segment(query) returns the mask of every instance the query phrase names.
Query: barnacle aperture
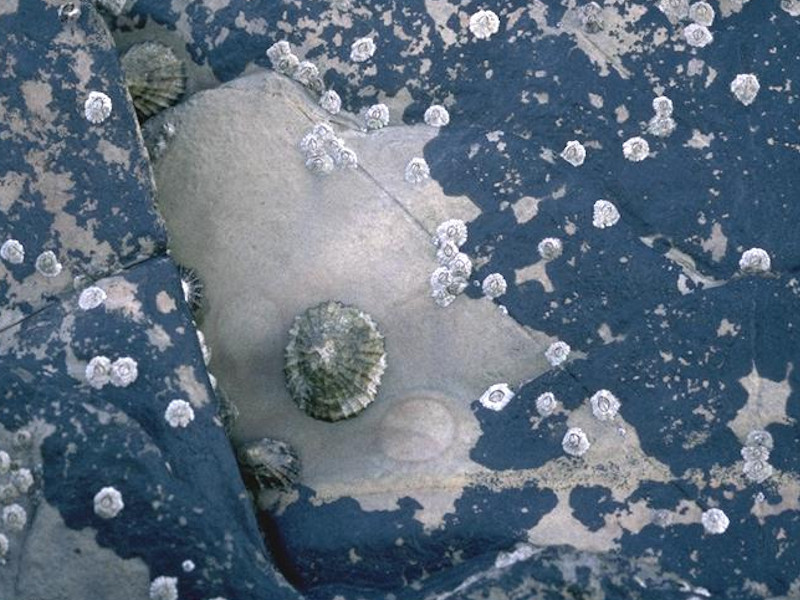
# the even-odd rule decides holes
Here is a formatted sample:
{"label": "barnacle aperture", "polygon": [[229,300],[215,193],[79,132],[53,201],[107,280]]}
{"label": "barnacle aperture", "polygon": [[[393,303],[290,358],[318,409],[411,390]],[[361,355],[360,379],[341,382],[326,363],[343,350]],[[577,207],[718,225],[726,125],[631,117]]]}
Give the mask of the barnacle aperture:
{"label": "barnacle aperture", "polygon": [[331,422],[351,417],[359,413],[374,400],[386,365],[384,338],[371,317],[358,308],[327,300],[296,317],[289,333],[290,339],[285,351],[285,373],[288,389],[295,402],[312,417]]}

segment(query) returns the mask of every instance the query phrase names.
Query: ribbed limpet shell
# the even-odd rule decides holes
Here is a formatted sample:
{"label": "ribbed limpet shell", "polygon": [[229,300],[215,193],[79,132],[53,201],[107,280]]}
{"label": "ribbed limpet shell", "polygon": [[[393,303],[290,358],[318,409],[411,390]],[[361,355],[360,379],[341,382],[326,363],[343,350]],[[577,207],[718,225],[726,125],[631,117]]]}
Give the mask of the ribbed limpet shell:
{"label": "ribbed limpet shell", "polygon": [[127,86],[137,112],[141,118],[147,118],[177,103],[186,89],[186,66],[168,46],[157,42],[147,41],[133,46],[122,56],[120,61],[124,72]]}
{"label": "ribbed limpet shell", "polygon": [[335,421],[351,417],[359,413],[374,400],[386,365],[384,338],[371,317],[357,308],[333,301],[326,301],[297,316],[289,332],[290,340],[285,351],[285,372],[288,389],[295,402],[312,417],[327,421]]}
{"label": "ribbed limpet shell", "polygon": [[288,443],[268,438],[262,439],[244,444],[238,448],[237,454],[241,467],[247,472],[253,476],[262,488],[290,488],[298,481],[301,468],[300,461],[294,449]]}

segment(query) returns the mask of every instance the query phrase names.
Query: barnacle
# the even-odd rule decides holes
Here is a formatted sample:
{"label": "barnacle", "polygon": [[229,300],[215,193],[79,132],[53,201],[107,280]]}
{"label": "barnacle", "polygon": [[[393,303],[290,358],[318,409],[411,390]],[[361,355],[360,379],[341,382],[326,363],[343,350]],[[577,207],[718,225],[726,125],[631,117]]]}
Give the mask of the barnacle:
{"label": "barnacle", "polygon": [[673,133],[676,127],[676,122],[671,116],[662,116],[658,114],[652,117],[648,123],[648,132],[652,135],[659,137],[668,137]]}
{"label": "barnacle", "polygon": [[60,4],[58,11],[59,17],[62,22],[75,21],[80,17],[81,12],[79,4],[72,2],[67,2],[61,5]]}
{"label": "barnacle", "polygon": [[596,392],[590,399],[593,415],[598,419],[602,421],[612,420],[616,415],[620,407],[620,403],[613,393],[607,390],[603,389]]}
{"label": "barnacle", "polygon": [[500,411],[512,400],[515,395],[506,383],[499,383],[489,387],[479,399],[481,405],[493,411]]}
{"label": "barnacle", "polygon": [[292,54],[290,45],[286,40],[281,40],[271,45],[266,51],[267,56],[274,67],[283,58]]}
{"label": "barnacle", "polygon": [[370,316],[357,308],[328,300],[297,316],[289,332],[290,340],[285,351],[285,372],[288,389],[295,402],[312,417],[328,421],[335,421],[356,415],[374,401],[387,363],[383,336]]}
{"label": "barnacle", "polygon": [[536,408],[540,416],[546,417],[554,413],[558,406],[558,402],[555,396],[552,392],[546,392],[537,397],[535,402]]}
{"label": "barnacle", "polygon": [[13,448],[21,450],[26,450],[32,447],[33,443],[33,436],[30,430],[26,429],[20,429],[14,433],[13,438]]}
{"label": "barnacle", "polygon": [[93,501],[94,512],[98,516],[104,519],[110,519],[114,518],[121,512],[124,507],[124,503],[122,498],[122,494],[114,487],[108,486],[100,489],[95,495]]}
{"label": "barnacle", "polygon": [[455,278],[467,279],[471,275],[473,267],[472,262],[466,254],[461,252],[459,252],[446,264]]}
{"label": "barnacle", "polygon": [[307,158],[321,154],[324,152],[324,141],[316,134],[312,131],[304,135],[300,142],[299,146],[301,151]]}
{"label": "barnacle", "polygon": [[194,571],[196,567],[195,563],[192,560],[189,559],[185,560],[181,563],[181,567],[184,572],[189,573]]}
{"label": "barnacle", "polygon": [[652,103],[652,107],[656,115],[663,116],[671,116],[673,112],[673,103],[671,99],[665,96],[661,95],[653,99]]}
{"label": "barnacle", "polygon": [[336,115],[340,112],[342,104],[341,98],[337,92],[333,90],[327,90],[320,96],[319,104],[323,109],[332,115]]}
{"label": "barnacle", "polygon": [[430,177],[430,170],[428,165],[424,158],[418,157],[414,157],[406,165],[404,173],[404,178],[406,182],[413,184],[418,184],[424,181]]}
{"label": "barnacle", "polygon": [[744,446],[740,451],[741,455],[745,462],[756,461],[756,460],[767,461],[770,455],[770,450],[764,446],[754,445],[752,446]]}
{"label": "barnacle", "polygon": [[312,155],[306,160],[305,165],[310,172],[317,175],[328,175],[334,170],[334,161],[332,157],[327,154]]}
{"label": "barnacle", "polygon": [[591,1],[580,8],[580,20],[584,31],[588,33],[596,33],[602,30],[605,26],[602,7],[597,2]]}
{"label": "barnacle", "polygon": [[755,74],[750,73],[748,74],[738,74],[732,81],[730,85],[730,89],[732,93],[743,105],[748,106],[754,101],[760,89],[760,84]]}
{"label": "barnacle", "polygon": [[96,286],[89,286],[82,291],[79,297],[78,304],[81,309],[85,311],[91,310],[98,307],[103,304],[107,297],[106,291]]}
{"label": "barnacle", "polygon": [[708,27],[712,25],[715,17],[715,12],[712,6],[708,2],[702,1],[696,2],[689,7],[688,15],[691,20],[700,25]]}
{"label": "barnacle", "polygon": [[275,71],[284,75],[291,76],[296,72],[300,64],[299,58],[291,53],[277,59],[273,64],[273,67]]}
{"label": "barnacle", "polygon": [[366,61],[373,56],[376,50],[376,46],[371,37],[363,37],[354,41],[351,45],[350,59],[354,62],[360,63]]}
{"label": "barnacle", "polygon": [[577,140],[572,140],[567,142],[560,156],[574,167],[578,167],[584,163],[586,156],[586,151],[584,146]]}
{"label": "barnacle", "polygon": [[312,62],[303,60],[305,61],[300,61],[296,68],[292,74],[293,79],[306,86],[310,86],[319,76],[318,68]]}
{"label": "barnacle", "polygon": [[44,276],[52,278],[58,276],[61,272],[63,267],[53,251],[45,251],[38,256],[35,262],[35,267],[38,272]]}
{"label": "barnacle", "polygon": [[141,118],[147,118],[177,103],[186,90],[186,67],[183,61],[177,58],[171,48],[158,42],[148,41],[132,46],[119,60],[124,72],[126,84],[137,112]]}
{"label": "barnacle", "polygon": [[34,478],[30,470],[26,468],[20,468],[11,475],[10,482],[21,494],[26,494],[34,484]]}
{"label": "barnacle", "polygon": [[450,294],[457,295],[461,294],[465,291],[469,284],[468,280],[464,277],[459,275],[454,275],[450,284],[446,289]]}
{"label": "barnacle", "polygon": [[555,367],[566,361],[571,351],[570,347],[566,342],[558,341],[550,345],[545,352],[545,356],[551,366]]}
{"label": "barnacle", "polygon": [[729,525],[730,521],[726,514],[721,509],[713,508],[702,513],[701,520],[702,523],[706,532],[710,534],[721,534],[725,532]]}
{"label": "barnacle", "polygon": [[389,122],[389,109],[385,104],[380,103],[370,106],[365,112],[364,118],[366,127],[371,130],[375,130],[385,127]]}
{"label": "barnacle", "polygon": [[430,277],[430,284],[432,291],[441,290],[446,290],[453,282],[453,275],[449,268],[445,266],[440,266],[433,271]]}
{"label": "barnacle", "polygon": [[482,291],[485,296],[491,299],[497,298],[505,294],[507,287],[506,279],[499,273],[491,273],[482,281]]}
{"label": "barnacle", "polygon": [[685,27],[683,32],[685,40],[690,46],[702,48],[713,42],[713,35],[706,26],[695,23],[691,23]]}
{"label": "barnacle", "polygon": [[110,371],[110,383],[117,387],[126,387],[135,381],[138,375],[138,366],[136,361],[130,357],[122,357],[117,359],[111,364]]}
{"label": "barnacle", "polygon": [[442,308],[444,308],[448,306],[456,299],[456,295],[452,294],[446,289],[436,289],[432,290],[431,295],[436,305]]}
{"label": "barnacle", "polygon": [[334,162],[338,165],[344,168],[357,169],[358,165],[358,158],[355,151],[346,147],[342,147],[334,156]]}
{"label": "barnacle", "polygon": [[150,600],[178,600],[177,578],[164,576],[159,576],[152,581],[149,590],[149,596]]}
{"label": "barnacle", "polygon": [[241,445],[236,453],[243,469],[251,474],[262,488],[277,488],[286,489],[292,487],[299,479],[301,467],[300,460],[293,448],[285,442],[268,438],[262,439]]}
{"label": "barnacle", "polygon": [[658,6],[659,10],[672,22],[676,22],[687,17],[689,12],[689,0],[660,0]]}
{"label": "barnacle", "polygon": [[769,254],[764,250],[760,248],[752,248],[745,251],[741,256],[739,263],[740,270],[745,273],[752,274],[767,273],[771,268],[771,260]]}
{"label": "barnacle", "polygon": [[112,362],[106,356],[94,356],[88,363],[85,370],[85,376],[87,381],[90,386],[96,389],[100,389],[110,382]]}
{"label": "barnacle", "polygon": [[464,221],[459,219],[450,219],[443,222],[437,226],[434,240],[435,244],[439,246],[448,241],[453,243],[459,248],[467,241],[468,233],[467,227]]}
{"label": "barnacle", "polygon": [[27,512],[20,504],[12,504],[11,505],[5,506],[2,512],[2,521],[6,528],[12,531],[19,531],[23,530],[27,522]]}
{"label": "barnacle", "polygon": [[0,258],[12,264],[21,264],[24,260],[25,254],[23,245],[17,239],[7,239],[0,247]]}
{"label": "barnacle", "polygon": [[593,226],[600,229],[613,226],[619,221],[620,217],[618,210],[614,204],[606,200],[597,200],[593,206]]}
{"label": "barnacle", "polygon": [[480,10],[470,16],[469,21],[469,29],[474,36],[479,39],[487,39],[499,31],[499,19],[496,13],[490,10]]}
{"label": "barnacle", "polygon": [[559,238],[549,237],[540,241],[537,247],[538,252],[542,259],[549,261],[557,258],[561,256],[563,251],[563,244]]}
{"label": "barnacle", "polygon": [[311,133],[317,137],[324,142],[328,142],[331,140],[336,139],[335,132],[330,124],[326,122],[317,122],[312,128]]}
{"label": "barnacle", "polygon": [[750,481],[754,483],[761,483],[770,477],[773,473],[773,468],[766,460],[758,459],[745,461],[743,468],[743,473],[747,478]]}
{"label": "barnacle", "polygon": [[191,405],[183,399],[175,399],[170,402],[165,411],[164,417],[171,427],[175,428],[179,427],[184,428],[188,426],[195,418],[194,411]]}
{"label": "barnacle", "polygon": [[90,122],[94,124],[99,124],[106,120],[110,115],[112,111],[112,103],[110,98],[104,93],[96,91],[91,91],[84,103],[84,110],[85,118]]}
{"label": "barnacle", "polygon": [[587,452],[591,445],[585,432],[581,428],[573,427],[567,431],[562,440],[562,447],[564,452],[572,456],[582,456]]}
{"label": "barnacle", "polygon": [[0,503],[5,504],[11,503],[14,500],[19,496],[19,490],[13,485],[9,483],[0,486]]}
{"label": "barnacle", "polygon": [[184,266],[180,266],[179,271],[182,291],[185,301],[193,313],[199,312],[202,307],[204,298],[204,284],[195,270]]}
{"label": "barnacle", "polygon": [[648,157],[650,151],[648,142],[644,138],[637,136],[630,138],[623,143],[623,154],[626,159],[633,162],[639,162]]}
{"label": "barnacle", "polygon": [[774,441],[772,436],[767,430],[751,430],[746,437],[746,446],[759,447],[763,447],[770,451],[774,448]]}
{"label": "barnacle", "polygon": [[445,126],[449,123],[450,119],[449,113],[445,107],[437,104],[433,104],[424,112],[424,120],[427,125],[435,127],[441,127]]}
{"label": "barnacle", "polygon": [[437,260],[442,265],[448,265],[459,253],[459,247],[453,240],[444,240],[439,242],[437,253]]}
{"label": "barnacle", "polygon": [[781,0],[780,5],[781,9],[783,10],[791,16],[795,17],[800,16],[800,0]]}

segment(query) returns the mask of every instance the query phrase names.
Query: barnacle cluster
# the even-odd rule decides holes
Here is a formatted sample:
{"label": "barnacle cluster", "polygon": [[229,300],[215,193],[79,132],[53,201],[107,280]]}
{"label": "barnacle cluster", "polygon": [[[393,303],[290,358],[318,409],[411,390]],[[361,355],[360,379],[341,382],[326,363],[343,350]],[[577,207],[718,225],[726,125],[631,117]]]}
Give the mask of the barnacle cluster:
{"label": "barnacle cluster", "polygon": [[291,77],[309,89],[321,94],[324,89],[324,83],[317,67],[309,61],[303,60],[302,62],[291,50],[291,46],[284,39],[273,44],[267,49],[266,54],[274,70],[280,73]]}
{"label": "barnacle cluster", "polygon": [[659,137],[667,137],[672,134],[677,124],[672,117],[673,109],[673,102],[667,97],[662,95],[655,98],[652,102],[652,106],[655,114],[648,123],[648,132]]}
{"label": "barnacle cluster", "polygon": [[172,49],[165,45],[154,41],[146,41],[132,46],[121,56],[120,63],[125,75],[126,84],[137,112],[141,118],[147,118],[177,103],[186,90],[186,68],[184,63],[176,57]]}
{"label": "barnacle cluster", "polygon": [[110,519],[114,518],[121,512],[124,507],[124,503],[122,498],[122,494],[114,487],[108,486],[100,489],[94,497],[93,502],[94,511],[96,515],[104,519]]}
{"label": "barnacle cluster", "polygon": [[489,387],[479,399],[480,404],[486,408],[495,411],[500,411],[512,400],[515,395],[506,383],[498,383]]}
{"label": "barnacle cluster", "polygon": [[586,157],[586,151],[584,146],[577,140],[570,140],[565,146],[560,155],[562,159],[563,159],[575,167],[581,166],[584,162]]}
{"label": "barnacle cluster", "polygon": [[562,447],[565,453],[569,455],[579,457],[583,455],[587,452],[591,445],[585,432],[581,428],[575,427],[571,427],[565,434],[562,440]]}
{"label": "barnacle cluster", "polygon": [[617,208],[612,202],[605,200],[597,200],[593,206],[593,226],[600,229],[610,227],[616,224],[620,220],[620,215]]}
{"label": "barnacle cluster", "polygon": [[558,402],[555,396],[552,392],[545,392],[537,397],[535,403],[537,411],[541,417],[546,417],[554,413],[558,406]]}
{"label": "barnacle cluster", "polygon": [[773,468],[768,461],[774,445],[773,439],[770,433],[765,430],[753,430],[748,433],[745,444],[741,450],[741,455],[744,461],[742,472],[749,481],[753,483],[761,483],[770,477],[773,472]]}
{"label": "barnacle cluster", "polygon": [[729,519],[725,513],[719,508],[712,508],[703,512],[701,518],[702,525],[707,533],[712,534],[721,534],[726,531],[730,523]]}
{"label": "barnacle cluster", "polygon": [[368,37],[363,37],[354,41],[351,45],[350,57],[351,61],[359,63],[364,62],[373,56],[376,50],[376,46],[372,38]]}
{"label": "barnacle cluster", "polygon": [[336,136],[334,131],[328,123],[318,123],[309,131],[305,135],[300,141],[299,148],[305,159],[306,168],[313,173],[319,175],[329,175],[335,168],[348,169],[356,169],[358,165],[358,159],[356,153],[351,149],[345,146],[343,139]]}
{"label": "barnacle cluster", "polygon": [[603,9],[597,2],[591,1],[584,5],[579,9],[580,19],[583,30],[587,33],[596,33],[602,30],[605,25],[603,14]]}
{"label": "barnacle cluster", "polygon": [[365,125],[368,130],[375,130],[380,129],[388,125],[390,120],[388,107],[384,104],[379,103],[372,105],[365,110],[363,116]]}
{"label": "barnacle cluster", "polygon": [[437,104],[433,104],[424,112],[424,120],[427,125],[434,127],[441,127],[445,126],[449,123],[450,119],[449,113],[444,106]]}
{"label": "barnacle cluster", "polygon": [[686,41],[690,46],[702,48],[713,42],[713,35],[706,26],[696,23],[691,23],[684,28],[683,34]]}
{"label": "barnacle cluster", "polygon": [[130,357],[121,357],[112,362],[109,358],[99,355],[92,358],[88,363],[85,369],[85,377],[90,386],[96,389],[100,389],[109,383],[116,387],[126,387],[135,381],[138,376],[138,366],[136,361]]}
{"label": "barnacle cluster", "polygon": [[469,21],[469,29],[474,36],[479,39],[488,39],[494,34],[498,32],[500,23],[499,18],[496,13],[491,10],[484,10],[478,11],[470,16]]}
{"label": "barnacle cluster", "polygon": [[11,264],[20,264],[24,261],[25,253],[23,245],[17,239],[7,239],[0,247],[0,258]]}
{"label": "barnacle cluster", "polygon": [[571,351],[570,347],[566,342],[560,341],[556,341],[548,347],[545,352],[545,356],[551,366],[555,367],[560,365],[566,361]]}
{"label": "barnacle cluster", "polygon": [[164,418],[171,427],[176,428],[185,428],[194,420],[195,416],[194,411],[190,403],[181,399],[175,399],[170,402],[165,411]]}
{"label": "barnacle cluster", "polygon": [[495,299],[506,293],[507,285],[505,278],[499,273],[492,273],[485,277],[482,283],[482,290],[484,295],[488,298]]}
{"label": "barnacle cluster", "polygon": [[88,95],[84,103],[84,114],[86,119],[93,124],[99,124],[106,120],[111,115],[112,109],[112,100],[105,94],[98,91],[91,91]]}
{"label": "barnacle cluster", "polygon": [[237,456],[241,468],[255,479],[260,488],[272,488],[287,489],[292,487],[299,479],[301,468],[300,460],[295,451],[288,443],[269,438],[262,439],[242,444],[237,451]]}
{"label": "barnacle cluster", "polygon": [[404,171],[404,178],[406,182],[416,185],[421,183],[430,177],[430,169],[424,158],[420,157],[413,157],[407,164]]}
{"label": "barnacle cluster", "polygon": [[437,248],[437,259],[440,265],[430,276],[431,295],[437,305],[441,307],[447,307],[465,290],[468,284],[468,279],[472,273],[472,262],[466,254],[460,251],[460,247],[467,241],[467,226],[461,219],[450,219],[440,224],[437,228],[432,241]]}
{"label": "barnacle cluster", "polygon": [[63,268],[56,255],[53,251],[43,251],[36,259],[35,266],[36,270],[42,275],[49,278],[55,277],[59,275]]}
{"label": "barnacle cluster", "polygon": [[0,564],[4,564],[14,547],[21,547],[22,541],[16,536],[24,531],[28,523],[28,515],[35,497],[39,492],[36,485],[39,480],[38,475],[41,471],[37,447],[40,438],[34,435],[35,429],[22,428],[14,432],[9,436],[3,432],[0,446],[7,448],[0,451],[0,515]]}
{"label": "barnacle cluster", "polygon": [[374,401],[386,366],[386,354],[383,336],[372,318],[358,308],[327,300],[297,316],[289,332],[289,342],[285,350],[285,374],[288,389],[295,402],[312,417],[327,421],[338,421],[358,414]]}
{"label": "barnacle cluster", "polygon": [[647,140],[639,136],[635,136],[623,142],[623,154],[626,159],[632,162],[640,162],[649,156],[650,149]]}
{"label": "barnacle cluster", "polygon": [[755,74],[749,73],[745,74],[737,74],[730,84],[730,90],[739,102],[748,107],[755,99],[760,89],[760,84]]}
{"label": "barnacle cluster", "polygon": [[739,267],[742,272],[748,274],[761,274],[769,272],[771,268],[771,260],[769,254],[764,250],[760,248],[752,248],[747,250],[740,256]]}
{"label": "barnacle cluster", "polygon": [[614,394],[607,390],[603,389],[596,392],[590,399],[593,414],[598,420],[605,421],[613,420],[617,413],[620,407],[620,403]]}

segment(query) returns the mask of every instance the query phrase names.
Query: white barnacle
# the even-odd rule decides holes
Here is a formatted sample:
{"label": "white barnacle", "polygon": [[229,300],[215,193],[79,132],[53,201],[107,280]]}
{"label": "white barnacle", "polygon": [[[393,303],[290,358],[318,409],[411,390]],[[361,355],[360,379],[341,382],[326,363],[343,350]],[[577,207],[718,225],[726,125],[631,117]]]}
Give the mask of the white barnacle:
{"label": "white barnacle", "polygon": [[507,289],[507,283],[504,277],[499,273],[492,273],[485,277],[482,283],[482,289],[483,293],[487,298],[494,299],[499,297],[506,293]]}
{"label": "white barnacle", "polygon": [[707,2],[702,0],[693,4],[689,8],[688,17],[694,22],[705,27],[709,27],[712,25],[715,18],[715,12],[712,6]]}
{"label": "white barnacle", "polygon": [[326,90],[321,96],[319,102],[320,107],[332,115],[336,115],[340,112],[342,104],[341,98],[337,92],[333,90]]}
{"label": "white barnacle", "polygon": [[112,364],[109,358],[101,355],[92,358],[88,363],[85,370],[85,376],[88,384],[95,389],[100,389],[110,382]]}
{"label": "white barnacle", "polygon": [[467,288],[469,284],[468,280],[464,277],[457,274],[453,274],[452,280],[450,284],[447,288],[447,291],[451,294],[458,295],[464,292]]}
{"label": "white barnacle", "polygon": [[459,252],[459,247],[453,240],[444,240],[439,243],[437,254],[437,260],[439,264],[447,266],[455,257]]}
{"label": "white barnacle", "polygon": [[106,120],[110,115],[112,111],[112,100],[105,94],[98,91],[91,91],[84,103],[84,110],[85,118],[90,122],[94,124],[99,124]]}
{"label": "white barnacle", "polygon": [[2,521],[6,528],[12,531],[21,531],[25,526],[27,522],[27,512],[20,504],[12,504],[5,507],[2,512]]}
{"label": "white barnacle", "polygon": [[0,485],[0,503],[5,504],[11,503],[15,499],[19,496],[19,490],[13,485],[9,483],[9,484]]}
{"label": "white barnacle", "polygon": [[570,347],[566,342],[560,341],[556,341],[548,347],[545,352],[545,356],[551,366],[555,367],[560,365],[566,361],[571,351]]}
{"label": "white barnacle", "polygon": [[800,16],[800,0],[781,0],[780,5],[782,10],[783,10],[791,16],[795,17]]}
{"label": "white barnacle", "polygon": [[130,357],[120,357],[111,364],[110,375],[110,383],[117,387],[126,387],[135,381],[138,376],[138,366],[136,361]]}
{"label": "white barnacle", "polygon": [[558,402],[555,396],[552,392],[546,392],[537,397],[535,403],[536,409],[540,416],[545,417],[549,416],[554,413],[558,406]]}
{"label": "white barnacle", "polygon": [[308,157],[305,163],[306,168],[312,173],[316,175],[329,175],[334,169],[334,160],[329,154],[320,154]]}
{"label": "white barnacle", "polygon": [[496,13],[490,10],[480,10],[470,16],[469,21],[469,29],[474,36],[479,39],[488,39],[494,34],[498,32],[500,23],[499,18]]}
{"label": "white barnacle", "polygon": [[71,2],[67,2],[59,6],[58,12],[61,22],[74,22],[80,17],[81,11],[79,3]]}
{"label": "white barnacle", "polygon": [[188,559],[183,561],[181,566],[183,571],[187,573],[189,573],[195,570],[196,565],[195,564],[192,560]]}
{"label": "white barnacle", "polygon": [[79,308],[85,311],[91,310],[100,306],[107,299],[107,295],[105,291],[99,287],[95,286],[90,286],[81,291],[78,302]]}
{"label": "white barnacle", "polygon": [[434,127],[441,127],[445,126],[449,123],[450,119],[449,113],[444,106],[437,104],[433,104],[424,112],[424,120],[427,125]]}
{"label": "white barnacle", "polygon": [[608,390],[603,389],[596,392],[590,399],[593,414],[598,420],[607,421],[614,419],[618,412],[620,407],[620,402],[613,393]]}
{"label": "white barnacle", "polygon": [[307,158],[321,154],[324,152],[324,141],[317,135],[313,132],[308,132],[301,140],[299,146],[301,151]]}
{"label": "white barnacle", "polygon": [[446,264],[455,278],[459,278],[466,279],[472,274],[473,264],[470,258],[465,253],[459,252]]}
{"label": "white barnacle", "polygon": [[314,125],[311,132],[314,135],[324,142],[327,142],[336,138],[334,130],[330,124],[326,122],[319,122]]}
{"label": "white barnacle", "polygon": [[745,462],[756,461],[768,461],[770,454],[770,450],[764,446],[755,445],[751,446],[744,446],[740,451],[742,457]]}
{"label": "white barnacle", "polygon": [[706,26],[695,23],[691,23],[685,27],[683,32],[685,40],[690,46],[702,48],[713,42],[713,35]]}
{"label": "white barnacle", "polygon": [[613,226],[619,221],[620,215],[617,208],[612,202],[605,200],[597,200],[593,206],[593,226],[600,229]]}
{"label": "white barnacle", "polygon": [[165,420],[174,428],[180,427],[185,428],[194,420],[195,416],[192,406],[184,400],[178,399],[174,399],[169,404],[165,412]]}
{"label": "white barnacle", "polygon": [[356,152],[350,148],[346,147],[342,147],[334,156],[334,160],[336,164],[344,168],[354,169],[358,169],[358,158]]}
{"label": "white barnacle", "polygon": [[0,258],[1,258],[11,264],[21,264],[24,260],[25,254],[23,245],[17,239],[7,239],[0,247]]}
{"label": "white barnacle", "polygon": [[212,354],[209,346],[206,341],[204,333],[201,330],[197,329],[197,335],[198,341],[203,359],[204,364],[208,366],[210,362]]}
{"label": "white barnacle", "polygon": [[0,450],[0,474],[4,474],[8,472],[10,468],[11,463],[11,459],[8,453],[4,451]]}
{"label": "white barnacle", "polygon": [[291,76],[298,70],[300,63],[299,57],[291,53],[281,57],[272,65],[275,71],[284,75]]}
{"label": "white barnacle", "polygon": [[730,84],[730,90],[739,102],[748,107],[755,99],[760,89],[760,84],[755,74],[750,73],[746,74],[737,74]]}
{"label": "white barnacle", "polygon": [[578,140],[570,140],[565,146],[560,155],[562,159],[563,159],[575,167],[581,166],[584,162],[586,157],[586,149]]}
{"label": "white barnacle", "polygon": [[710,534],[723,534],[727,529],[730,522],[726,514],[721,509],[715,508],[702,512],[701,521],[706,532]]}
{"label": "white barnacle", "polygon": [[663,116],[671,116],[673,112],[673,103],[671,99],[666,96],[662,95],[653,99],[652,103],[652,107],[656,115]]}
{"label": "white barnacle", "polygon": [[481,405],[493,411],[501,411],[511,400],[515,395],[506,383],[499,383],[489,387],[479,399]]}
{"label": "white barnacle", "polygon": [[164,576],[159,576],[152,581],[149,590],[149,596],[150,600],[178,600],[177,578]]}
{"label": "white barnacle", "polygon": [[434,243],[439,246],[443,243],[449,241],[453,242],[459,249],[467,240],[468,234],[468,230],[464,221],[459,219],[448,219],[437,226],[435,234]]}
{"label": "white barnacle", "polygon": [[647,132],[657,137],[669,137],[674,131],[676,127],[676,121],[670,116],[662,116],[657,114],[649,120]]}
{"label": "white barnacle", "polygon": [[110,519],[114,518],[123,510],[124,506],[122,495],[116,488],[109,486],[100,489],[95,495],[93,499],[93,507],[96,515],[104,519]]}
{"label": "white barnacle", "polygon": [[563,252],[563,244],[559,238],[549,237],[540,241],[537,247],[538,252],[542,259],[549,261],[553,260],[561,256]]}
{"label": "white barnacle", "polygon": [[375,130],[380,129],[388,125],[389,121],[389,109],[385,104],[379,103],[371,106],[365,111],[364,119],[366,127],[371,130]]}
{"label": "white barnacle", "polygon": [[564,452],[572,456],[582,456],[587,452],[591,445],[585,432],[581,428],[573,427],[567,431],[562,440],[562,447]]}
{"label": "white barnacle", "polygon": [[436,305],[442,308],[449,306],[456,298],[456,296],[452,294],[446,289],[442,288],[443,289],[436,289],[432,290],[431,295]]}
{"label": "white barnacle", "polygon": [[62,265],[53,251],[45,251],[38,256],[35,262],[35,267],[38,272],[44,276],[50,278],[58,276],[62,270]]}
{"label": "white barnacle", "polygon": [[413,157],[407,164],[405,168],[404,175],[405,181],[411,184],[419,184],[426,180],[430,177],[430,170],[428,165],[424,158],[420,157]]}
{"label": "white barnacle", "polygon": [[19,429],[14,433],[13,438],[13,444],[14,448],[21,450],[26,450],[32,447],[33,443],[33,436],[30,430],[26,429]]}
{"label": "white barnacle", "polygon": [[363,37],[354,41],[351,45],[350,58],[352,62],[361,63],[367,61],[373,56],[376,50],[376,46],[372,38],[368,37]]}
{"label": "white barnacle", "polygon": [[266,51],[266,54],[273,66],[276,66],[280,59],[292,54],[290,45],[286,40],[281,40],[271,45]]}
{"label": "white barnacle", "polygon": [[743,473],[750,482],[757,483],[761,483],[770,477],[773,473],[773,468],[766,460],[756,459],[745,461],[743,468]]}
{"label": "white barnacle", "polygon": [[769,254],[764,250],[760,248],[752,248],[745,251],[741,256],[739,263],[739,268],[743,273],[752,274],[757,274],[769,272],[771,268],[771,260]]}
{"label": "white barnacle", "polygon": [[30,470],[26,468],[22,468],[12,473],[10,480],[12,484],[20,493],[24,494],[28,493],[30,489],[34,484],[34,477]]}
{"label": "white barnacle", "polygon": [[687,17],[689,13],[689,0],[660,0],[658,6],[659,10],[672,22],[676,22]]}
{"label": "white barnacle", "polygon": [[312,81],[319,77],[318,67],[309,61],[300,61],[292,75],[293,79],[305,86],[311,85]]}
{"label": "white barnacle", "polygon": [[0,561],[5,562],[5,558],[7,555],[9,548],[9,541],[7,536],[3,534],[0,534]]}
{"label": "white barnacle", "polygon": [[449,268],[445,266],[440,266],[433,271],[430,277],[430,285],[432,291],[447,289],[453,282],[453,275]]}
{"label": "white barnacle", "polygon": [[626,159],[633,162],[639,162],[648,157],[650,150],[648,142],[644,138],[637,136],[630,138],[623,143],[623,154]]}
{"label": "white barnacle", "polygon": [[767,449],[767,451],[771,451],[774,447],[774,441],[772,436],[767,430],[751,430],[746,437],[746,446],[757,447],[762,447]]}

